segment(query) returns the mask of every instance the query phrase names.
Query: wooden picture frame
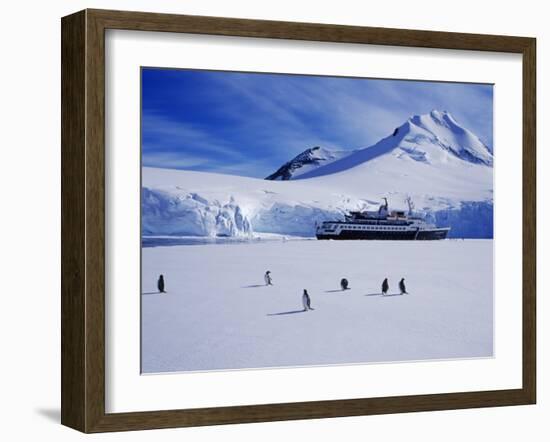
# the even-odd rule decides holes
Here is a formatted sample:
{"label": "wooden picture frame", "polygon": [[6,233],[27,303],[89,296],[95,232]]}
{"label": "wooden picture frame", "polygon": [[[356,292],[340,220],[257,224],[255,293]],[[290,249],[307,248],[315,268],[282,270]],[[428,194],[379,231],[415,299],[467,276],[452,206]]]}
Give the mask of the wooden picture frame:
{"label": "wooden picture frame", "polygon": [[[62,424],[84,432],[99,432],[317,418],[528,404],[534,404],[536,399],[536,97],[536,40],[532,38],[302,23],[99,10],[84,10],[62,19],[62,339]],[[329,42],[516,53],[522,55],[523,73],[523,313],[522,359],[523,385],[518,389],[355,399],[124,413],[106,413],[105,408],[105,137],[105,29],[136,30]]]}

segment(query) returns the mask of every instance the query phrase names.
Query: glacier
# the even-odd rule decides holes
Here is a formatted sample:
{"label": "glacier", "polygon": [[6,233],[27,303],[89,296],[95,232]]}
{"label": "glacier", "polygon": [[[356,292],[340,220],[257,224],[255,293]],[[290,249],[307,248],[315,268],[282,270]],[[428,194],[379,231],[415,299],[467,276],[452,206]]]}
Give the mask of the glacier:
{"label": "glacier", "polygon": [[432,212],[426,212],[426,219],[438,226],[450,226],[451,230],[448,236],[451,238],[471,238],[476,239],[493,238],[494,229],[493,220],[493,202],[489,201],[473,202],[461,202],[460,207]]}
{"label": "glacier", "polygon": [[[232,196],[225,204],[217,199],[209,200],[195,193],[183,193],[154,190],[142,188],[142,235],[147,236],[172,235],[177,236],[230,237],[253,238],[256,234],[271,233],[304,237],[315,237],[315,225],[324,221],[335,220],[343,220],[346,213],[352,210],[371,210],[377,206],[358,200],[343,200],[340,205],[326,207],[321,205],[317,206],[312,202],[296,203],[276,202],[263,207],[261,203],[253,212],[243,206]],[[493,201],[464,201],[454,206],[449,206],[434,210],[427,207],[415,212],[439,227],[450,226],[449,238],[493,238]]]}
{"label": "glacier", "polygon": [[153,190],[143,187],[142,192],[142,235],[171,235],[216,237],[225,236],[230,237],[247,236],[252,233],[251,223],[243,213],[241,208],[232,198],[227,202],[223,204],[216,200],[210,201],[195,193],[186,193],[182,194],[165,191]]}
{"label": "glacier", "polygon": [[433,111],[427,114],[413,116],[373,146],[349,151],[337,151],[333,154],[325,148],[308,149],[284,165],[267,179],[262,179],[213,173],[144,167],[142,171],[142,234],[146,236],[164,235],[210,237],[234,237],[251,238],[263,234],[314,236],[316,224],[326,220],[341,219],[350,210],[376,210],[382,198],[388,197],[391,208],[406,209],[405,199],[410,196],[415,204],[416,212],[440,227],[451,226],[450,238],[493,238],[493,153],[477,136],[457,123],[449,112]]}

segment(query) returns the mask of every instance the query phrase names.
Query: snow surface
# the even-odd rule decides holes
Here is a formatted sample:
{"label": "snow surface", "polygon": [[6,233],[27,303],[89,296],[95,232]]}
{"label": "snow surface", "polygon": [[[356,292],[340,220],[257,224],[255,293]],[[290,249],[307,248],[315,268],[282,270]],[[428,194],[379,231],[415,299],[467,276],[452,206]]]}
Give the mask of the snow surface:
{"label": "snow surface", "polygon": [[[156,247],[143,249],[142,296],[142,372],[147,373],[403,361],[435,359],[489,357],[493,356],[493,240],[452,240],[429,242],[399,241],[327,241],[305,240],[239,244]],[[302,312],[301,296],[304,287],[311,296],[313,311]],[[161,272],[165,277],[167,294],[157,294],[156,281]],[[386,276],[390,280],[390,296],[380,296],[380,284]],[[406,278],[408,295],[398,295],[397,284],[402,277]],[[271,270],[274,286],[266,287],[262,278],[266,270]],[[348,279],[351,290],[341,291],[339,282],[344,277]]]}
{"label": "snow surface", "polygon": [[[206,237],[224,236],[247,237],[259,233],[275,233],[289,235],[314,236],[315,224],[326,220],[342,219],[349,210],[376,210],[383,197],[388,197],[391,209],[406,209],[405,198],[411,196],[418,213],[436,222],[437,226],[451,226],[450,237],[493,238],[493,156],[487,147],[472,133],[458,125],[451,115],[445,112],[432,111],[430,114],[412,117],[393,134],[370,147],[351,152],[347,156],[322,163],[308,162],[294,180],[267,180],[211,173],[165,169],[143,168],[142,179],[142,234],[147,235],[192,235]],[[322,155],[329,155],[322,149]]]}

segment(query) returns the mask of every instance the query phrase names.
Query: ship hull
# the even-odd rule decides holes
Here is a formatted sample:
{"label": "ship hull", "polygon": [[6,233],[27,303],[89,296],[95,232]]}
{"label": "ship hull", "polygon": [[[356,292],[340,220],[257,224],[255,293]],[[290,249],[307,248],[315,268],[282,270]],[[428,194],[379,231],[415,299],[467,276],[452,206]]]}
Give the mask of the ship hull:
{"label": "ship hull", "polygon": [[360,231],[346,230],[342,231],[338,234],[319,233],[315,236],[320,240],[327,240],[331,239],[336,240],[441,240],[446,238],[448,233],[449,229],[432,229],[432,230],[410,231],[399,232],[393,231]]}

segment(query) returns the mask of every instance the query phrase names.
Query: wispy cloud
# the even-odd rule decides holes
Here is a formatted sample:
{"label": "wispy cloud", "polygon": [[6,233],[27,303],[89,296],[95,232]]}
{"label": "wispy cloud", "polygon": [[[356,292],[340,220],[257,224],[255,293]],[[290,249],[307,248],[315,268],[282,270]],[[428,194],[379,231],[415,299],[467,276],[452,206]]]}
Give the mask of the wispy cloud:
{"label": "wispy cloud", "polygon": [[151,167],[185,169],[195,169],[207,166],[209,161],[206,158],[187,155],[182,155],[175,152],[156,152],[144,152],[142,156],[142,162],[144,166]]}
{"label": "wispy cloud", "polygon": [[232,73],[203,71],[166,71],[153,69],[143,71],[143,161],[145,165],[206,170],[255,176],[266,176],[288,159],[309,147],[320,145],[333,148],[353,149],[370,145],[387,135],[413,114],[425,113],[433,109],[449,110],[463,124],[479,135],[487,144],[492,145],[492,88],[488,86],[461,84],[265,74]]}

